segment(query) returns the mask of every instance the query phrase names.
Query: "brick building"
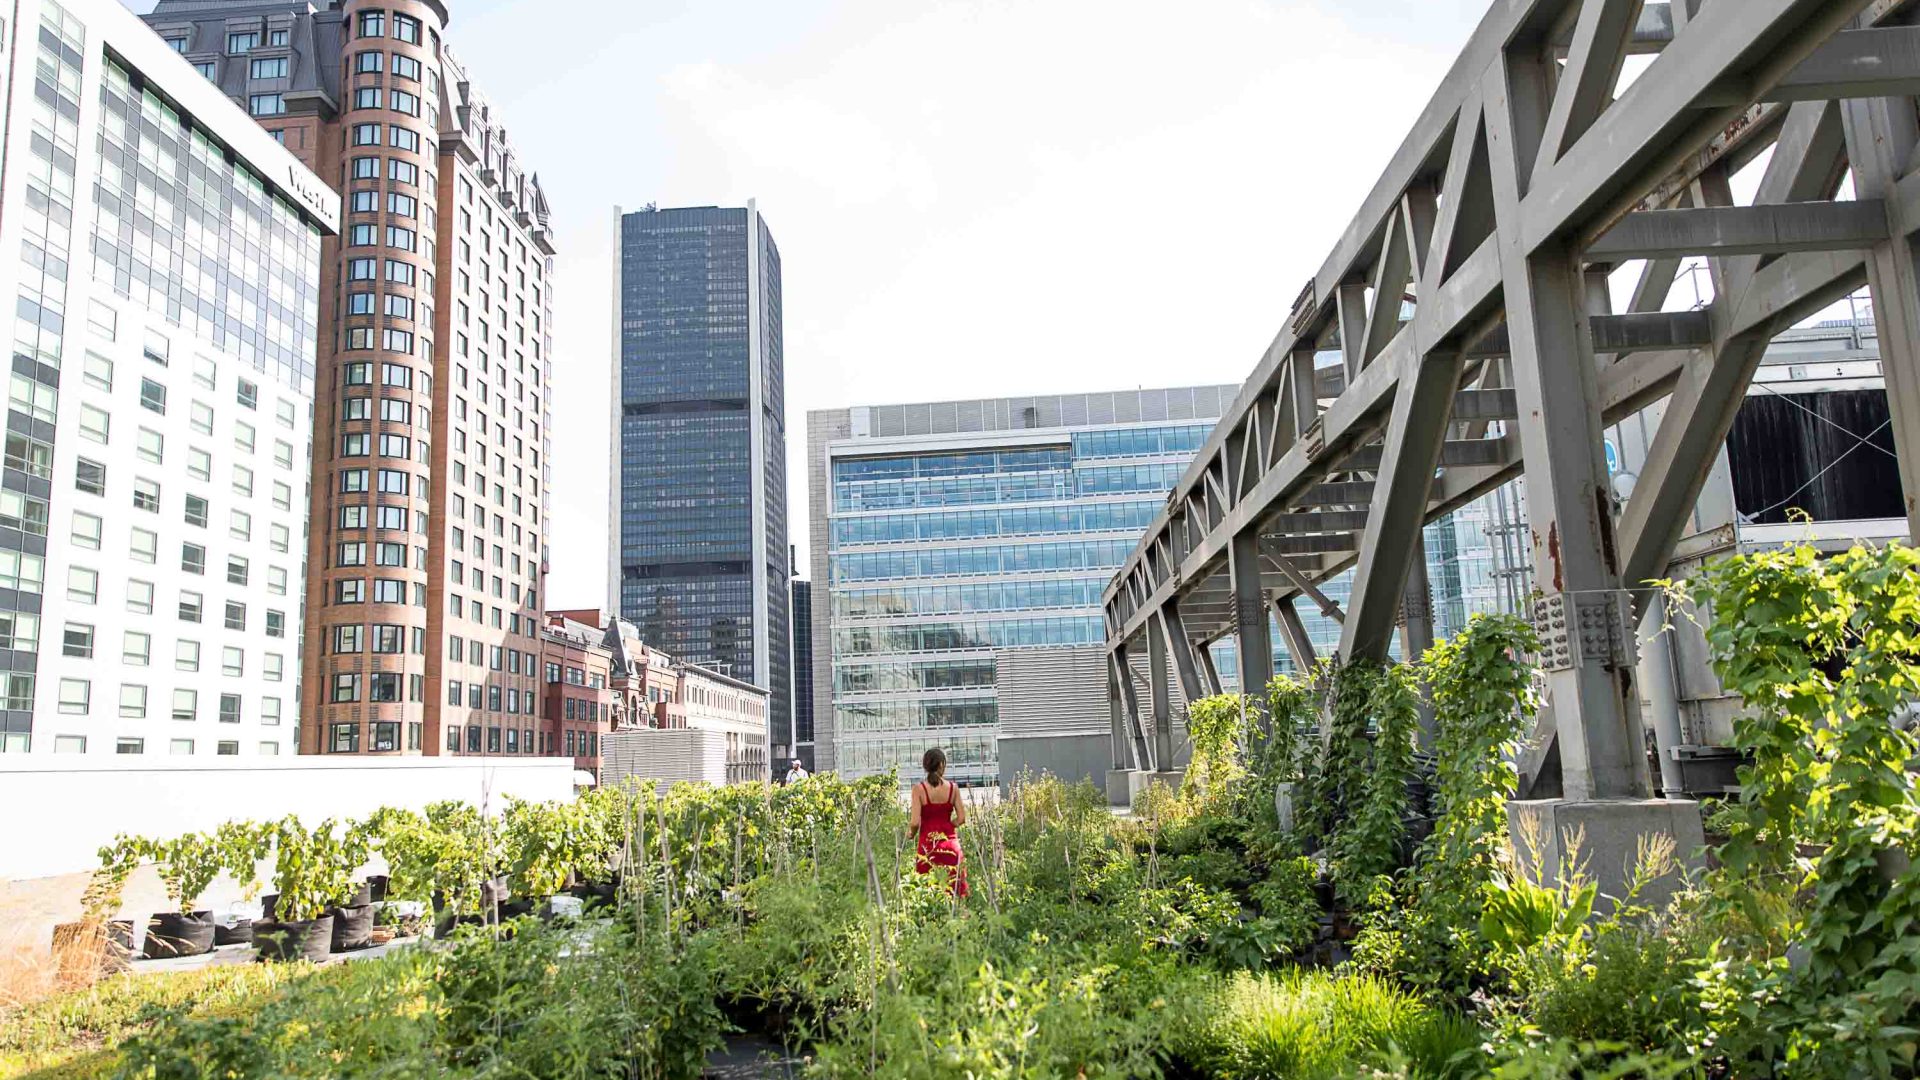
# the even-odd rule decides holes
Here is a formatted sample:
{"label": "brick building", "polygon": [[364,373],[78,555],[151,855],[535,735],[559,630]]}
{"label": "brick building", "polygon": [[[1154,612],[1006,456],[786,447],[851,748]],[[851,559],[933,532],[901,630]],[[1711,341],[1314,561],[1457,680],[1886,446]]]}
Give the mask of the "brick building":
{"label": "brick building", "polygon": [[539,749],[547,443],[545,424],[551,361],[552,245],[545,194],[444,39],[449,14],[442,0],[160,0],[146,22],[170,45],[341,196],[344,221],[322,245],[300,728],[301,753],[534,754]]}
{"label": "brick building", "polygon": [[[684,664],[645,643],[633,623],[590,608],[549,612],[544,640],[548,643],[546,716],[555,718],[556,700],[561,718],[551,730],[575,729],[575,749],[584,735],[596,751],[603,735],[624,732],[691,730],[713,732],[725,741],[725,781],[739,782],[770,777],[766,747],[770,698],[766,690],[696,665]],[[571,699],[577,718],[584,708],[605,719],[566,721],[564,701]],[[599,774],[601,759],[597,751],[592,759],[576,754],[576,766]],[[584,685],[565,669],[566,664],[578,665]],[[594,685],[594,671],[605,670],[604,687]],[[564,733],[560,735],[560,752],[567,753]],[[640,769],[632,775],[646,775],[644,754]],[[555,683],[555,663],[563,665]],[[597,645],[586,644],[597,633]]]}
{"label": "brick building", "polygon": [[548,614],[542,633],[542,716],[545,722],[538,734],[537,752],[543,755],[572,757],[577,769],[598,774],[601,738],[611,728],[615,693],[610,681],[613,654],[605,645],[605,633],[600,627],[557,613]]}

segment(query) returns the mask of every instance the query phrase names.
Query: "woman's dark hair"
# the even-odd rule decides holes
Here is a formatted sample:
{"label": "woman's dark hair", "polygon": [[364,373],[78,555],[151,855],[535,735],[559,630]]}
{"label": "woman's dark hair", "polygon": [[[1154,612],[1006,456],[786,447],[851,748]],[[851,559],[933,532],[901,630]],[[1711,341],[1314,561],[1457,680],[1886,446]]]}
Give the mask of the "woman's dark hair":
{"label": "woman's dark hair", "polygon": [[930,783],[938,783],[944,779],[944,773],[947,763],[947,758],[943,750],[937,747],[927,749],[922,758],[922,765]]}

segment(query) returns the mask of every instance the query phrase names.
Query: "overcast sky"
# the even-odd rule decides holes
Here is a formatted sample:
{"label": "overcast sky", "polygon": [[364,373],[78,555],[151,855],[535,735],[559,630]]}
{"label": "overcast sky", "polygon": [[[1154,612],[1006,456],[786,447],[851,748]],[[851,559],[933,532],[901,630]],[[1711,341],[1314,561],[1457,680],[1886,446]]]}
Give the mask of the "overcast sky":
{"label": "overcast sky", "polygon": [[767,0],[451,0],[450,40],[549,194],[558,242],[549,607],[601,606],[605,589],[613,207],[759,204],[783,254],[791,536],[806,552],[805,413],[813,408],[1243,380],[1487,6],[1485,0]]}

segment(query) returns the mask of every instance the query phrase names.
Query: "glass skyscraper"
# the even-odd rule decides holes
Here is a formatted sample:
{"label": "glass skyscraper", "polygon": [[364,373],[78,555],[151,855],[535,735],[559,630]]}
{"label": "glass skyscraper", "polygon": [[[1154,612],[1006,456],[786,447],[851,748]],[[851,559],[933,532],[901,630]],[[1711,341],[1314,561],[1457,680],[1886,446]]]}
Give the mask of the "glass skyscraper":
{"label": "glass skyscraper", "polygon": [[943,746],[956,781],[988,784],[998,780],[997,659],[1005,650],[1099,644],[1103,639],[1100,595],[1238,388],[1195,388],[847,409],[810,413],[811,574],[824,595],[813,604],[816,763],[847,776],[915,772],[927,746]]}
{"label": "glass skyscraper", "polygon": [[753,683],[770,691],[770,738],[775,746],[790,745],[789,549],[787,540],[780,260],[772,235],[751,201],[745,208],[647,209],[619,216],[617,285],[619,327],[611,407],[617,483],[612,486],[609,605],[635,624],[647,643],[679,658]]}

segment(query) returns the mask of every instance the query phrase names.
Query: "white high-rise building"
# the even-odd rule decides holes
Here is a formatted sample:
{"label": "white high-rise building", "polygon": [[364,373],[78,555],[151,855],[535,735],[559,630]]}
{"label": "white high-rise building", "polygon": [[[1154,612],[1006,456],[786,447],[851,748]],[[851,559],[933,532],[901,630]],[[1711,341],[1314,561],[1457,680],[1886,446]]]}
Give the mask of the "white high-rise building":
{"label": "white high-rise building", "polygon": [[339,198],[118,0],[18,0],[1,19],[0,289],[15,309],[0,514],[0,751],[105,754],[275,755],[294,752],[322,235],[338,232]]}

